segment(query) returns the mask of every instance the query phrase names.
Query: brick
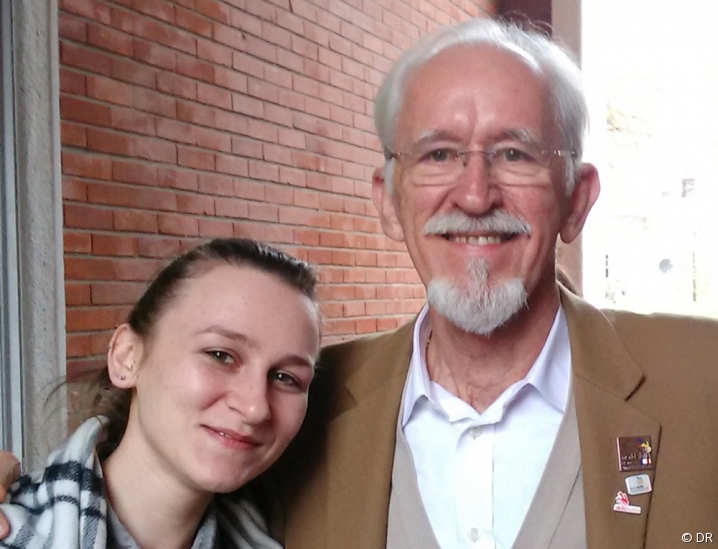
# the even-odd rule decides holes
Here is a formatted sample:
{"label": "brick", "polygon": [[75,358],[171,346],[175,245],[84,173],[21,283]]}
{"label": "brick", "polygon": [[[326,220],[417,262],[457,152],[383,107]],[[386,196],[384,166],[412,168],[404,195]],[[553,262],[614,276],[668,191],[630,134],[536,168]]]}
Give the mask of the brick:
{"label": "brick", "polygon": [[215,169],[215,159],[214,154],[182,146],[178,146],[178,165],[201,170],[212,171]]}
{"label": "brick", "polygon": [[177,109],[175,98],[157,92],[152,90],[142,89],[135,89],[132,98],[132,104],[136,109],[169,118],[175,118]]}
{"label": "brick", "polygon": [[193,78],[207,82],[213,82],[214,71],[213,66],[205,61],[198,60],[197,58],[180,53],[177,53],[176,58],[176,71],[180,74]]}
{"label": "brick", "polygon": [[228,134],[206,128],[198,127],[192,127],[195,129],[196,137],[196,143],[198,146],[203,148],[226,152],[231,152],[231,138]]}
{"label": "brick", "polygon": [[191,124],[169,119],[160,118],[156,120],[156,132],[157,136],[172,141],[194,145],[197,141],[197,128]]}
{"label": "brick", "polygon": [[228,46],[235,50],[242,51],[246,50],[246,37],[241,31],[236,28],[232,28],[222,24],[216,23],[213,26],[213,31],[212,35],[215,41]]}
{"label": "brick", "polygon": [[61,142],[63,145],[84,148],[87,146],[87,136],[85,127],[66,122],[62,122],[61,127]]}
{"label": "brick", "polygon": [[179,97],[195,100],[197,96],[197,82],[190,78],[165,72],[161,72],[157,74],[157,90]]}
{"label": "brick", "polygon": [[137,23],[135,27],[135,34],[140,37],[147,39],[155,43],[161,44],[170,48],[184,52],[195,56],[197,52],[197,43],[196,39],[182,30],[175,27],[168,26],[148,18],[141,18]]}
{"label": "brick", "polygon": [[231,221],[217,219],[203,218],[199,218],[199,235],[205,238],[228,237],[232,237],[234,233],[234,227]]}
{"label": "brick", "polygon": [[69,120],[96,125],[109,126],[111,123],[111,108],[107,106],[76,97],[65,96],[61,96],[60,101],[60,109],[61,115],[64,120]]}
{"label": "brick", "polygon": [[215,67],[214,81],[216,85],[244,94],[247,94],[247,76],[239,73],[233,70],[227,69],[220,67]]}
{"label": "brick", "polygon": [[153,186],[157,184],[158,179],[156,166],[130,160],[126,161],[118,160],[112,160],[112,176],[115,181],[119,181],[136,184]]}
{"label": "brick", "polygon": [[65,38],[78,42],[85,42],[87,39],[87,22],[84,20],[64,12],[60,12],[58,18],[58,28],[60,37]]}
{"label": "brick", "polygon": [[158,222],[156,212],[151,212],[132,210],[120,210],[113,212],[113,228],[117,231],[125,231],[149,233],[158,233]]}
{"label": "brick", "polygon": [[139,39],[134,39],[133,44],[133,57],[150,65],[165,69],[172,71],[179,70],[179,64],[174,50],[158,44]]}
{"label": "brick", "polygon": [[92,234],[92,253],[97,256],[107,255],[112,256],[122,255],[127,256],[135,256],[138,252],[138,243],[136,238],[125,236],[98,234]]}
{"label": "brick", "polygon": [[199,186],[197,173],[189,170],[166,167],[158,167],[157,172],[158,183],[160,186],[192,191],[197,191]]}
{"label": "brick", "polygon": [[71,309],[66,311],[66,327],[68,331],[84,331],[104,329],[113,329],[123,321],[126,313],[125,309],[116,307],[90,307],[92,308]]}
{"label": "brick", "polygon": [[198,189],[200,193],[224,196],[233,196],[235,192],[235,182],[233,178],[217,174],[200,174]]}
{"label": "brick", "polygon": [[140,297],[144,290],[144,284],[128,282],[112,282],[108,283],[98,283],[90,285],[92,303],[96,305],[133,305]]}
{"label": "brick", "polygon": [[161,0],[132,0],[132,5],[133,9],[145,14],[169,23],[174,23],[174,6],[168,2]]}
{"label": "brick", "polygon": [[242,52],[235,51],[233,54],[233,68],[245,74],[261,78],[264,76],[264,63]]}
{"label": "brick", "polygon": [[133,53],[133,41],[132,37],[124,33],[114,29],[93,24],[89,24],[87,28],[87,43],[100,49],[104,49],[124,56],[130,57]]}
{"label": "brick", "polygon": [[228,91],[217,87],[202,83],[198,83],[197,88],[197,101],[206,104],[215,106],[227,110],[232,110],[232,93]]}
{"label": "brick", "polygon": [[60,69],[60,91],[65,93],[77,95],[86,95],[86,80],[85,76],[79,73],[62,68]]}
{"label": "brick", "polygon": [[87,148],[93,151],[125,156],[131,156],[134,152],[134,144],[132,139],[127,136],[113,132],[92,128],[88,128],[86,132],[87,140]]}
{"label": "brick", "polygon": [[248,204],[249,214],[249,218],[254,220],[276,222],[279,220],[279,210],[278,206],[271,204],[257,203],[251,202]]}
{"label": "brick", "polygon": [[250,181],[238,178],[234,180],[233,189],[233,193],[235,197],[261,201],[265,199],[265,185],[260,183]]}
{"label": "brick", "polygon": [[144,282],[152,278],[157,272],[160,266],[159,262],[153,259],[117,258],[112,261],[113,272],[115,280],[132,281],[140,281]]}
{"label": "brick", "polygon": [[158,214],[158,222],[159,232],[162,234],[168,234],[182,236],[199,236],[199,226],[197,218],[182,215],[162,214]]}
{"label": "brick", "polygon": [[63,10],[76,14],[88,19],[100,22],[108,26],[111,20],[110,15],[110,10],[108,6],[97,0],[61,0],[59,7]]}
{"label": "brick", "polygon": [[264,104],[260,100],[241,94],[232,94],[232,110],[236,112],[258,117],[263,118]]}
{"label": "brick", "polygon": [[66,341],[66,356],[69,357],[85,356],[90,354],[91,344],[89,335],[77,334],[68,334]]}
{"label": "brick", "polygon": [[294,201],[294,190],[286,186],[280,185],[268,185],[265,189],[266,202],[273,204],[292,204]]}
{"label": "brick", "polygon": [[81,201],[86,201],[86,182],[74,178],[64,177],[62,179],[62,198],[66,200]]}
{"label": "brick", "polygon": [[70,257],[66,256],[64,262],[66,280],[112,280],[114,272],[112,263],[109,259],[105,259],[81,257]]}
{"label": "brick", "polygon": [[197,57],[215,64],[231,67],[233,62],[233,54],[232,49],[220,44],[206,40],[199,40],[197,43]]}
{"label": "brick", "polygon": [[153,68],[130,59],[126,59],[116,57],[112,59],[110,69],[110,76],[115,79],[120,81],[133,83],[150,88],[154,88],[158,76],[157,70]]}
{"label": "brick", "polygon": [[200,16],[193,10],[189,10],[178,6],[179,7],[175,7],[175,21],[178,26],[194,33],[200,35],[210,38],[212,37],[212,23],[205,18]]}
{"label": "brick", "polygon": [[213,197],[194,194],[179,194],[176,198],[178,212],[183,213],[187,213],[199,215],[215,215],[215,202]]}
{"label": "brick", "polygon": [[226,198],[217,198],[215,201],[215,211],[217,216],[245,219],[249,217],[249,211],[247,202],[243,200]]}
{"label": "brick", "polygon": [[66,283],[65,286],[65,302],[66,306],[81,305],[91,304],[91,299],[90,286],[86,284]]}
{"label": "brick", "polygon": [[111,184],[93,184],[88,187],[88,201],[97,204],[105,204],[140,209],[150,209],[157,210],[176,211],[176,197],[174,193],[163,189],[149,188],[129,188],[123,185]]}
{"label": "brick", "polygon": [[65,230],[63,236],[63,244],[65,253],[90,253],[92,249],[91,234],[88,233],[76,232]]}
{"label": "brick", "polygon": [[230,22],[230,10],[228,6],[215,0],[196,0],[195,6],[197,12],[211,19],[227,24]]}
{"label": "brick", "polygon": [[180,120],[206,126],[214,126],[215,118],[215,111],[213,108],[203,105],[195,104],[184,101],[177,101],[177,118]]}
{"label": "brick", "polygon": [[140,134],[151,135],[155,135],[154,117],[145,113],[138,112],[124,107],[115,106],[111,108],[110,119],[110,125],[114,128]]}
{"label": "brick", "polygon": [[255,179],[279,182],[279,170],[278,166],[264,162],[249,160],[249,177]]}
{"label": "brick", "polygon": [[217,172],[238,176],[245,177],[249,175],[248,164],[247,160],[245,159],[234,156],[219,154],[215,154],[215,168]]}
{"label": "brick", "polygon": [[63,174],[74,175],[94,179],[110,179],[112,173],[111,160],[106,157],[90,155],[85,153],[77,153],[68,151],[64,151],[61,156]]}
{"label": "brick", "polygon": [[180,240],[176,238],[171,238],[155,236],[148,237],[146,236],[138,236],[138,255],[142,257],[161,258],[173,257],[179,255],[180,251]]}
{"label": "brick", "polygon": [[175,144],[159,139],[148,137],[137,137],[134,141],[134,148],[136,157],[152,161],[168,163],[173,164],[177,162],[177,148]]}

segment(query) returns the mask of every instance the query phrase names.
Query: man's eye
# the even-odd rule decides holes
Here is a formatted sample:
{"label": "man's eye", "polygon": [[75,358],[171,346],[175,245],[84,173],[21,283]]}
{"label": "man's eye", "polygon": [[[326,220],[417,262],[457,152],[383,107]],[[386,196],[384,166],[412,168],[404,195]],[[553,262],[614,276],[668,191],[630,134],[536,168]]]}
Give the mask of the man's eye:
{"label": "man's eye", "polygon": [[421,161],[426,162],[443,163],[452,161],[458,158],[458,152],[455,150],[447,148],[441,148],[432,150],[426,153],[421,157]]}
{"label": "man's eye", "polygon": [[233,357],[228,353],[224,351],[218,350],[211,350],[205,353],[217,362],[224,364],[230,364],[234,363]]}
{"label": "man's eye", "polygon": [[504,161],[510,163],[514,163],[523,162],[532,163],[536,162],[536,158],[529,153],[520,149],[513,147],[505,147],[497,150],[495,155],[500,161]]}

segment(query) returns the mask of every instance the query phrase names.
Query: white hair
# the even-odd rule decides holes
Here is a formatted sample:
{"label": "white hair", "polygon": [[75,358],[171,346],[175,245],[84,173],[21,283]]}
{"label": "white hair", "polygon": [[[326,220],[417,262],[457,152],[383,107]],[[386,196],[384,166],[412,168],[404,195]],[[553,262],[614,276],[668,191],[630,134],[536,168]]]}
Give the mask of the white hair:
{"label": "white hair", "polygon": [[386,160],[384,178],[388,188],[392,189],[393,162],[390,158],[397,124],[408,82],[415,71],[443,51],[461,45],[488,45],[511,52],[524,58],[537,67],[537,71],[544,76],[549,88],[549,97],[555,120],[556,127],[560,129],[562,140],[561,148],[573,151],[576,156],[567,158],[566,178],[568,194],[572,190],[582,157],[584,136],[588,125],[588,112],[582,82],[580,69],[571,55],[543,32],[524,29],[513,23],[484,18],[475,18],[446,28],[420,42],[417,46],[402,55],[385,78],[375,100],[375,122]]}
{"label": "white hair", "polygon": [[463,288],[456,283],[446,279],[432,279],[427,288],[427,299],[430,305],[437,313],[462,330],[479,335],[487,336],[500,327],[527,305],[527,293],[523,282],[519,277],[500,282],[493,286],[488,285],[488,262],[484,259],[474,259],[469,263],[470,279],[468,286]]}

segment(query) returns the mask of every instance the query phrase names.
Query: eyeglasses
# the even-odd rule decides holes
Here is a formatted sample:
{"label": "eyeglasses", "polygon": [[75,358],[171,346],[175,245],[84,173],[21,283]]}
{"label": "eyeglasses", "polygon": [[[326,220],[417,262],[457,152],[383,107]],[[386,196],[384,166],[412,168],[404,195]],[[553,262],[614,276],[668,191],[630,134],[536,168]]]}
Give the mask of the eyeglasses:
{"label": "eyeglasses", "polygon": [[507,185],[527,185],[536,184],[541,175],[545,174],[553,157],[576,158],[577,152],[570,150],[543,150],[530,144],[511,144],[483,150],[479,149],[461,149],[450,146],[428,146],[416,151],[400,152],[390,152],[386,158],[401,161],[412,176],[412,181],[418,186],[437,186],[453,184],[459,179],[468,163],[470,154],[478,153],[484,157],[490,176],[500,183]]}

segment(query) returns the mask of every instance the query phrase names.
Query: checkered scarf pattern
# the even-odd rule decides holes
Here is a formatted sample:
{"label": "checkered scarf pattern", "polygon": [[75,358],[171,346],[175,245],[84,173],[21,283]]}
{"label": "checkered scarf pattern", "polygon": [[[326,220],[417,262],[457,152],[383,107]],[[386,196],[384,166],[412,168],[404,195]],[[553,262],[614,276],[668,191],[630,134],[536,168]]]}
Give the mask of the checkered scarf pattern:
{"label": "checkered scarf pattern", "polygon": [[[103,427],[102,418],[91,418],[83,423],[66,442],[48,457],[45,470],[23,476],[11,486],[7,501],[0,505],[0,509],[7,517],[11,526],[11,534],[0,542],[0,547],[11,549],[105,549],[107,545],[107,503],[105,498],[102,471],[94,450],[96,441]],[[216,497],[216,510],[220,532],[221,546],[226,549],[282,549],[280,545],[266,534],[266,525],[261,515],[252,503],[236,492],[230,495]]]}

